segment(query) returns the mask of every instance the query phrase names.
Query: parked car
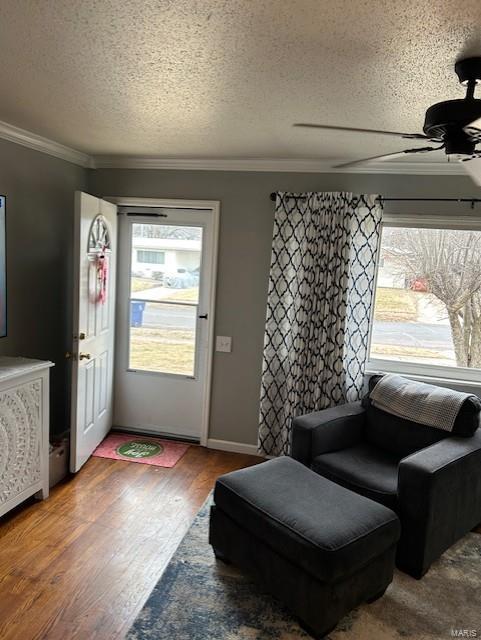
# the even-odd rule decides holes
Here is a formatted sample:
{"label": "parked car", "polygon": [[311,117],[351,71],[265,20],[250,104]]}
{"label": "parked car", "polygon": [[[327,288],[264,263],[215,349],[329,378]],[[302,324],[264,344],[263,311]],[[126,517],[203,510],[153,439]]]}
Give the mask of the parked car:
{"label": "parked car", "polygon": [[143,267],[132,271],[132,276],[147,279],[153,279],[158,281],[161,283],[163,282],[164,272],[155,269],[150,267]]}
{"label": "parked car", "polygon": [[165,273],[163,283],[166,287],[182,289],[183,288],[195,287],[199,281],[199,275],[198,271],[189,271],[180,267],[175,272]]}
{"label": "parked car", "polygon": [[163,285],[164,283],[164,272],[162,271],[152,271],[152,278],[159,282],[159,283]]}

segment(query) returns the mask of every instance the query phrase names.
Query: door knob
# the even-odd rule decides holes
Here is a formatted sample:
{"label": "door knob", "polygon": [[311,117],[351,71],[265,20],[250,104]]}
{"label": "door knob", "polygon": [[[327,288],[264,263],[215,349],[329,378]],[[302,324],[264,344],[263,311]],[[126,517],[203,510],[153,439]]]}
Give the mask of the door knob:
{"label": "door knob", "polygon": [[79,360],[87,359],[87,360],[91,359],[91,354],[89,353],[82,353],[82,351],[79,355]]}
{"label": "door knob", "polygon": [[67,359],[71,359],[75,360],[76,358],[75,354],[69,351],[68,350],[65,354],[65,358]]}

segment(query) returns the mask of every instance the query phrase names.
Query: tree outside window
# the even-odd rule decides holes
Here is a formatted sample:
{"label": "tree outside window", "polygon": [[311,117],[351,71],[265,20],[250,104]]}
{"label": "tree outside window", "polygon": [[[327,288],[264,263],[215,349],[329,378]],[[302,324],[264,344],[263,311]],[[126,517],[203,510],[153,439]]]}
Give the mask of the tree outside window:
{"label": "tree outside window", "polygon": [[481,232],[465,230],[384,227],[377,287],[371,352],[371,356],[405,361],[473,368],[481,368]]}

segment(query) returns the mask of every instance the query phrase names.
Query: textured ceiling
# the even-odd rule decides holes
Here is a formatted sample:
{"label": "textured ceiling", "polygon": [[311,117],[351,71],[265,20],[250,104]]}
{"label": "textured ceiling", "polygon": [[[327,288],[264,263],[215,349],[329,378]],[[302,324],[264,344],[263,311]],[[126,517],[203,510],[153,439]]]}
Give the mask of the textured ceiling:
{"label": "textured ceiling", "polygon": [[88,153],[153,155],[183,157],[248,157],[349,159],[402,149],[403,141],[376,136],[314,132],[291,128],[294,121],[420,132],[425,109],[434,102],[463,96],[452,66],[460,53],[481,54],[481,0],[0,0],[0,119]]}

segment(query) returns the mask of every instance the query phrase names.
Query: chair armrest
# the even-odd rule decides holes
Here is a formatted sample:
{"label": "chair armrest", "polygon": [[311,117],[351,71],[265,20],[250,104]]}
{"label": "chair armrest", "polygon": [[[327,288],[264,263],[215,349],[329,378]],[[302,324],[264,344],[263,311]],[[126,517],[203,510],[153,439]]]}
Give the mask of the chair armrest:
{"label": "chair armrest", "polygon": [[401,555],[405,555],[421,575],[428,568],[432,561],[441,555],[447,548],[481,522],[481,429],[471,437],[449,437],[431,446],[404,458],[399,465],[398,488],[399,510],[403,532],[402,548],[398,550]]}
{"label": "chair armrest", "polygon": [[322,453],[344,449],[357,443],[361,440],[365,418],[365,411],[360,402],[354,402],[297,417],[293,420],[291,442],[291,457],[310,467],[313,458]]}

